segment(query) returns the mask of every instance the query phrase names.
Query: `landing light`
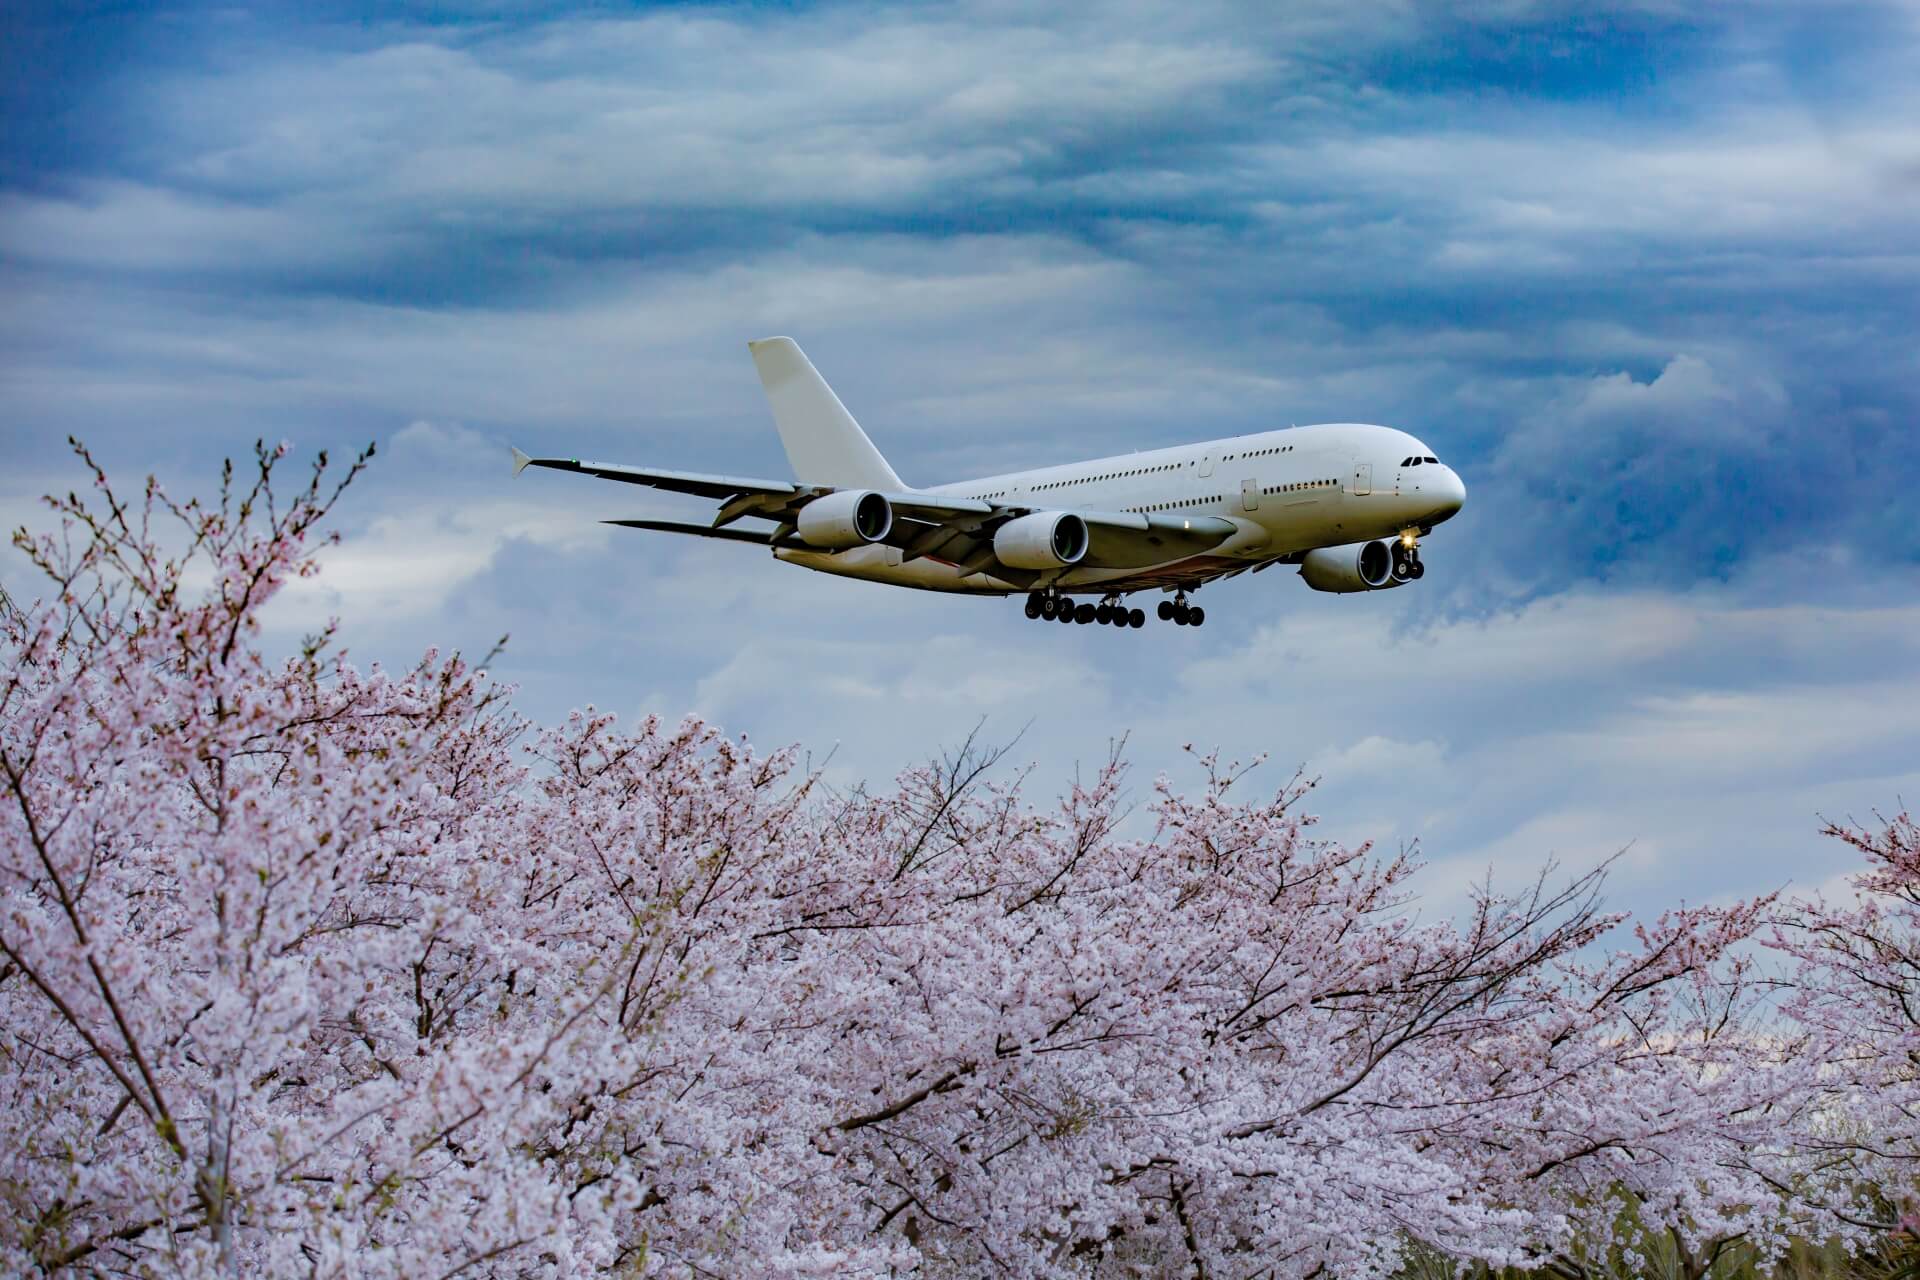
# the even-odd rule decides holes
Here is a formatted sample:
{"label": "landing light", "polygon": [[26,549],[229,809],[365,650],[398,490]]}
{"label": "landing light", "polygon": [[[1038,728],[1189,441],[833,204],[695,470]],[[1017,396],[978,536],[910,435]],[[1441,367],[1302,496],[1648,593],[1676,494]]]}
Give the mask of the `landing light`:
{"label": "landing light", "polygon": [[1403,532],[1400,536],[1400,541],[1403,546],[1410,549],[1416,545],[1416,536],[1411,532]]}

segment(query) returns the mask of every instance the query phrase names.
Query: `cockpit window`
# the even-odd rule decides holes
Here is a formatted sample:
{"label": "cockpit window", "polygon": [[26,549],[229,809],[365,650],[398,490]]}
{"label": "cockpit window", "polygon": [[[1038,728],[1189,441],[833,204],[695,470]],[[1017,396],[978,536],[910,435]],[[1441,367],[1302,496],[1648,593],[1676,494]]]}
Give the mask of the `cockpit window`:
{"label": "cockpit window", "polygon": [[1400,466],[1407,467],[1415,464],[1418,460],[1417,458],[1410,457],[1402,459]]}
{"label": "cockpit window", "polygon": [[1438,465],[1437,458],[1430,456],[1424,456],[1424,462]]}

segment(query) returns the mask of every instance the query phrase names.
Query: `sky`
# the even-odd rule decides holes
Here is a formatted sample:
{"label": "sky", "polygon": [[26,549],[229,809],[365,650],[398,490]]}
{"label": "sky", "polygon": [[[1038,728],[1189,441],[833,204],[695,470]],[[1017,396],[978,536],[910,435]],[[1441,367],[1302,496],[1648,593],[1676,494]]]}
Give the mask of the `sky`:
{"label": "sky", "polygon": [[[1248,781],[1271,790],[1304,768],[1328,835],[1423,850],[1423,899],[1444,911],[1478,878],[1517,888],[1551,859],[1577,870],[1618,852],[1611,899],[1633,909],[1834,883],[1850,861],[1818,826],[1920,796],[1920,3],[1825,0],[1583,5],[1544,0],[1216,3],[626,6],[529,3],[178,5],[13,1],[0,21],[0,518],[44,528],[35,497],[75,486],[72,433],[125,481],[156,473],[174,493],[203,492],[259,436],[341,456],[371,439],[380,456],[341,510],[324,574],[275,602],[266,642],[283,646],[331,615],[356,662],[407,663],[429,644],[478,652],[511,635],[496,669],[540,720],[589,704],[624,715],[701,713],[767,747],[796,742],[839,783],[876,782],[979,731],[1049,795],[1123,739],[1142,806],[1157,774],[1196,786],[1194,751],[1268,760]],[[751,549],[608,528],[603,517],[704,518],[705,504],[547,472],[511,477],[508,447],[670,468],[788,476],[744,343],[781,332],[797,339],[908,483],[930,483],[1305,422],[1372,420],[1413,431],[1464,476],[1468,507],[1425,542],[1426,579],[1390,593],[1317,595],[1286,569],[1206,589],[1207,626],[1120,632],[1029,623],[1015,600],[962,600],[816,576]],[[0,585],[32,598],[22,558],[5,552]]]}

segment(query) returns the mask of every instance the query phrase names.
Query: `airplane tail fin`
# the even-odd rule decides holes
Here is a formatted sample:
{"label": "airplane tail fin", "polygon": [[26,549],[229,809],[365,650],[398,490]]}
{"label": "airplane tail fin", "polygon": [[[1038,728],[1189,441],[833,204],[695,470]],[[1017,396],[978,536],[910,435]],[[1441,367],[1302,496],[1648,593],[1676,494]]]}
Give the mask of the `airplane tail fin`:
{"label": "airplane tail fin", "polygon": [[791,337],[774,337],[748,343],[795,477],[803,483],[869,487],[896,492],[907,488]]}

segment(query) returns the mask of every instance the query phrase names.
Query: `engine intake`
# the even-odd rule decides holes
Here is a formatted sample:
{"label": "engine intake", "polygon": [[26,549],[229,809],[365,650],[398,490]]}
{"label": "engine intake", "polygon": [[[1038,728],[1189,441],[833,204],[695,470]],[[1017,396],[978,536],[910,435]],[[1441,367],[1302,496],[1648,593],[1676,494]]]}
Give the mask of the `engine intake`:
{"label": "engine intake", "polygon": [[810,546],[827,550],[842,550],[881,541],[891,532],[893,517],[891,506],[884,495],[873,491],[844,490],[825,495],[806,504],[797,514],[795,525],[798,536]]}
{"label": "engine intake", "polygon": [[1303,557],[1299,572],[1309,587],[1322,592],[1347,593],[1392,588],[1403,584],[1393,573],[1394,554],[1391,540],[1375,540],[1366,542],[1314,549]]}
{"label": "engine intake", "polygon": [[1084,519],[1070,512],[1036,512],[1007,522],[994,534],[994,553],[1001,563],[1012,568],[1039,570],[1062,568],[1078,563],[1086,555],[1089,545],[1089,533]]}

